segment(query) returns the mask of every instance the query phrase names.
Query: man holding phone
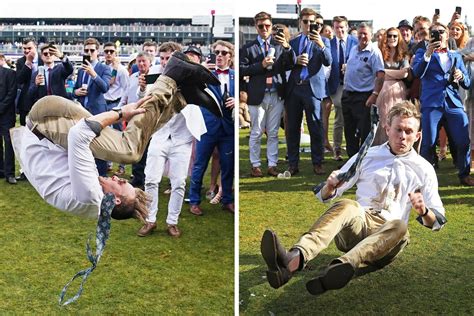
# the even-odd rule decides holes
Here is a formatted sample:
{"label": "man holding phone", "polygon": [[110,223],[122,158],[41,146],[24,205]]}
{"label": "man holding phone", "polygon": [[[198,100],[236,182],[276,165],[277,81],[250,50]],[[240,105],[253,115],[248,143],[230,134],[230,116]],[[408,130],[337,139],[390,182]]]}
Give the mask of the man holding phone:
{"label": "man holding phone", "polygon": [[299,152],[303,112],[305,113],[311,144],[311,158],[314,173],[320,175],[325,173],[322,164],[324,153],[323,147],[324,141],[321,101],[326,95],[326,80],[323,66],[330,66],[332,61],[329,40],[320,36],[319,32],[323,25],[323,17],[311,8],[304,8],[300,14],[300,28],[303,32],[289,42],[295,54],[296,62],[290,74],[285,105],[287,116],[287,143],[289,167],[288,171],[293,175],[299,172]]}
{"label": "man holding phone", "polygon": [[[471,160],[469,147],[470,147],[468,119],[459,95],[458,86],[468,90],[471,83],[461,55],[457,52],[448,50],[448,30],[446,26],[440,23],[434,23],[430,29],[431,41],[428,45],[426,51],[418,50],[413,63],[413,71],[415,76],[420,77],[422,85],[421,92],[422,133],[421,154],[429,162],[434,163],[434,158],[432,150],[437,140],[439,122],[444,119],[445,127],[453,139],[457,154],[455,164],[458,169],[458,175],[461,185],[474,186],[474,178],[470,176],[470,164]],[[453,81],[448,78],[452,77]]]}
{"label": "man holding phone", "polygon": [[[84,43],[84,61],[78,73],[77,80],[74,89],[74,95],[87,111],[94,115],[99,114],[108,110],[106,101],[104,95],[109,90],[110,82],[112,76],[110,68],[106,65],[99,62],[98,57],[100,44],[96,38],[88,38]],[[107,176],[107,162],[102,160],[96,159],[97,168],[100,176]]]}

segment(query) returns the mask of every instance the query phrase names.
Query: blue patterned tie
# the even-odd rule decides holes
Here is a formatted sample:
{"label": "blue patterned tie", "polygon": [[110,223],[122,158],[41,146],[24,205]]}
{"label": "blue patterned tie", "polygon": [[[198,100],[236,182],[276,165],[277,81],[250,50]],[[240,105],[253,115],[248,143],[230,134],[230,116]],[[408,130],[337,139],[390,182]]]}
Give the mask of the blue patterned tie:
{"label": "blue patterned tie", "polygon": [[[301,68],[300,78],[301,80],[305,80],[307,79],[309,75],[308,68],[309,67],[305,66]],[[304,53],[307,53],[307,50],[309,45],[309,41],[307,36],[303,35],[301,36],[304,36],[303,43],[303,44],[300,55]],[[309,54],[308,57],[309,59]]]}
{"label": "blue patterned tie", "polygon": [[[96,267],[104,250],[107,239],[109,238],[111,222],[111,213],[115,205],[115,196],[111,193],[107,193],[102,200],[99,218],[96,229],[96,252],[95,257],[92,253],[90,244],[91,236],[90,234],[86,246],[86,253],[89,261],[91,262],[92,266],[75,274],[71,280],[64,286],[60,294],[59,301],[59,306],[65,306],[77,300],[82,293],[84,283],[88,277]],[[79,276],[82,276],[82,280],[79,289],[75,295],[62,304],[64,297],[70,284]]]}

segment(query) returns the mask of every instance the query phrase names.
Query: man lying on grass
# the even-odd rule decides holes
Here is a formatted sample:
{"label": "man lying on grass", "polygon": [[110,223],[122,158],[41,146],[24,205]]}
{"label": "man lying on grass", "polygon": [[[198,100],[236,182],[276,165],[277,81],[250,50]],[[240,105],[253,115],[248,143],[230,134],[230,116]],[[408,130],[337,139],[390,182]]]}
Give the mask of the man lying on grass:
{"label": "man lying on grass", "polygon": [[392,262],[409,242],[407,226],[412,207],[419,216],[417,220],[425,226],[438,231],[445,223],[444,217],[445,211],[438,192],[437,178],[433,167],[413,149],[413,145],[420,137],[420,115],[416,107],[410,102],[404,102],[393,107],[388,114],[388,125],[385,129],[389,139],[387,143],[370,148],[355,175],[347,182],[339,181],[337,175],[349,169],[357,155],[353,156],[341,169],[331,173],[324,186],[317,195],[321,201],[326,202],[340,196],[345,191],[356,185],[356,200],[342,199],[333,204],[312,226],[288,252],[281,244],[275,233],[269,230],[264,232],[261,242],[261,251],[268,268],[267,275],[268,281],[273,288],[278,288],[288,282],[295,272],[300,270],[334,240],[338,249],[346,253],[333,260],[321,274],[306,284],[307,290],[315,296],[329,290],[342,288],[351,280],[355,273],[360,274],[379,269]]}
{"label": "man lying on grass", "polygon": [[[189,103],[199,104],[206,107],[213,113],[219,113],[219,105],[207,98],[202,90],[206,83],[219,85],[219,80],[205,67],[189,61],[185,54],[175,53],[170,59],[164,72],[153,85],[150,95],[136,103],[128,104],[121,108],[91,116],[81,105],[57,96],[48,96],[41,99],[33,106],[27,119],[27,128],[21,127],[11,130],[16,155],[25,174],[32,185],[46,202],[59,209],[84,217],[97,218],[100,210],[101,201],[106,193],[113,193],[115,197],[115,206],[110,217],[116,219],[136,218],[144,221],[147,215],[147,197],[142,190],[133,188],[126,180],[115,177],[99,177],[94,158],[123,163],[133,163],[140,160],[152,134]],[[130,121],[125,131],[121,132],[108,127],[122,119]],[[183,98],[182,86],[196,91]]]}

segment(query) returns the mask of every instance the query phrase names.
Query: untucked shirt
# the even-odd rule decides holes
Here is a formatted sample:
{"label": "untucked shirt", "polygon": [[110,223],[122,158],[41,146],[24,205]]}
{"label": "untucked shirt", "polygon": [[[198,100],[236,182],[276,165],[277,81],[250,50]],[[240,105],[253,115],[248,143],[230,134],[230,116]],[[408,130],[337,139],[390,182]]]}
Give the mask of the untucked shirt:
{"label": "untucked shirt", "polygon": [[68,150],[54,144],[45,138],[41,140],[26,127],[15,128],[12,133],[12,140],[15,145],[15,152],[23,171],[31,184],[47,203],[63,211],[79,216],[89,218],[97,218],[100,211],[101,201],[104,195],[98,179],[98,174],[94,158],[89,147],[90,143],[96,136],[83,119],[70,129],[68,136]]}
{"label": "untucked shirt", "polygon": [[[394,155],[390,150],[387,142],[379,146],[371,147],[362,162],[354,177],[337,189],[336,194],[332,197],[323,201],[321,197],[321,190],[317,195],[320,200],[324,202],[340,196],[354,185],[357,185],[356,200],[364,209],[377,211],[386,221],[398,219],[408,223],[412,206],[408,193],[420,190],[427,208],[436,210],[444,216],[445,211],[438,192],[438,181],[433,167],[414,150],[402,155]],[[341,173],[347,171],[357,157],[355,154],[341,169]],[[442,227],[436,221],[432,229],[437,231]]]}

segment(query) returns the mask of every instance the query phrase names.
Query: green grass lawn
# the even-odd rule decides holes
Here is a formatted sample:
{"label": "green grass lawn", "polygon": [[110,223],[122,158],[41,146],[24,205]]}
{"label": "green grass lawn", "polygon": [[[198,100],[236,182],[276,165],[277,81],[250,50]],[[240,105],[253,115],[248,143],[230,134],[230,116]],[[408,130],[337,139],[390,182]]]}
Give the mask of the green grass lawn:
{"label": "green grass lawn", "polygon": [[[240,237],[240,277],[239,306],[241,315],[333,315],[337,314],[364,315],[446,314],[462,315],[474,313],[473,293],[474,289],[474,189],[459,185],[456,171],[450,159],[441,162],[438,177],[440,184],[440,194],[447,212],[448,223],[440,232],[433,232],[417,223],[413,213],[409,223],[411,242],[394,262],[383,269],[352,280],[345,288],[316,297],[306,291],[305,284],[333,259],[341,254],[333,243],[304,270],[297,274],[282,288],[275,290],[266,282],[266,265],[260,253],[260,239],[265,229],[275,230],[286,249],[290,248],[328,207],[317,200],[311,190],[314,185],[326,179],[329,172],[341,165],[328,154],[323,165],[327,174],[323,176],[314,176],[309,153],[302,153],[299,174],[289,179],[277,179],[266,176],[262,178],[250,178],[250,164],[248,158],[248,130],[240,130],[240,214],[239,223]],[[280,145],[280,157],[283,161],[277,167],[282,171],[286,169],[285,156],[285,145]],[[353,188],[343,197],[355,198]],[[262,142],[262,156],[266,153],[265,138]],[[265,157],[262,170],[266,172]]]}
{"label": "green grass lawn", "polygon": [[[136,236],[136,232],[142,225],[136,220],[112,221],[110,238],[98,266],[86,282],[83,293],[79,300],[65,308],[58,307],[58,296],[65,283],[78,271],[90,266],[85,254],[85,245],[88,235],[92,233],[95,241],[95,221],[82,219],[59,211],[45,203],[27,182],[20,182],[16,185],[9,185],[1,178],[0,185],[0,208],[1,218],[0,243],[0,313],[21,315],[26,313],[44,315],[56,314],[65,310],[73,313],[129,315],[151,314],[170,315],[234,315],[234,219],[232,215],[205,201],[201,204],[205,212],[204,216],[198,217],[188,212],[189,204],[184,204],[179,223],[183,235],[177,240],[166,235],[166,219],[168,196],[160,193],[157,230],[150,236],[143,238]],[[79,283],[75,281],[68,291],[68,298],[76,293]]]}

